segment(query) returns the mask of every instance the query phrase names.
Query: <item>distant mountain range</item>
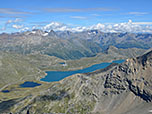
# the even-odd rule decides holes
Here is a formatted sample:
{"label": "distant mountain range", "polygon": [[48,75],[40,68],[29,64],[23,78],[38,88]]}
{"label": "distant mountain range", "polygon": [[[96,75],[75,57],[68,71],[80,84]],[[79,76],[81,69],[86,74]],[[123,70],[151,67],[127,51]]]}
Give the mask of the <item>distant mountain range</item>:
{"label": "distant mountain range", "polygon": [[3,51],[13,52],[21,54],[26,54],[37,53],[44,54],[52,56],[55,56],[64,59],[78,59],[84,57],[90,57],[94,56],[98,53],[103,52],[105,52],[110,45],[114,46],[118,48],[125,48],[123,49],[131,48],[135,48],[148,49],[152,47],[152,34],[146,33],[106,33],[102,32],[99,30],[89,30],[80,32],[62,31],[56,31],[56,32],[52,30],[48,32],[36,29],[35,30],[23,32],[9,34],[5,33],[0,34],[0,50]]}

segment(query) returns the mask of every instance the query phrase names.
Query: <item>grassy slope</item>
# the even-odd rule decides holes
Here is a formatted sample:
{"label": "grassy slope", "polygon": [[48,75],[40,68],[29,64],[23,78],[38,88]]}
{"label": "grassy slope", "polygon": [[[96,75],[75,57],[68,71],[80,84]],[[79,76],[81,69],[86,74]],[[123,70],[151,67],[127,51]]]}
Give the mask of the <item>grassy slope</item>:
{"label": "grassy slope", "polygon": [[10,53],[6,53],[0,52],[0,87],[4,86],[4,85],[16,83],[24,80],[38,80],[40,77],[44,76],[44,72],[39,69],[33,65],[28,62],[29,61],[25,59],[27,58],[21,55]]}

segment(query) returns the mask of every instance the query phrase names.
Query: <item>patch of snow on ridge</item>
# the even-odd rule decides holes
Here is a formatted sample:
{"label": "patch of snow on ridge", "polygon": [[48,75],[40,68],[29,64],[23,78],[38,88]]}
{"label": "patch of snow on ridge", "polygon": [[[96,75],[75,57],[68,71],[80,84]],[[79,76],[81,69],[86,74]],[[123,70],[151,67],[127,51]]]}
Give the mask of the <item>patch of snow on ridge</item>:
{"label": "patch of snow on ridge", "polygon": [[31,31],[32,34],[35,34],[37,32],[35,31]]}
{"label": "patch of snow on ridge", "polygon": [[42,36],[47,36],[48,34],[49,33],[46,33],[42,34]]}

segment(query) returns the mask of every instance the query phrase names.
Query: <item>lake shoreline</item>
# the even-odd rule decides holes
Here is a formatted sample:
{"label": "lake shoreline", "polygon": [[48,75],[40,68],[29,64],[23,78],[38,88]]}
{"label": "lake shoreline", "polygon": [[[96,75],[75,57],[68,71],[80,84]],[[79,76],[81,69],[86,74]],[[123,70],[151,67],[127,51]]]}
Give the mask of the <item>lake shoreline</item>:
{"label": "lake shoreline", "polygon": [[111,62],[104,62],[97,64],[95,64],[91,66],[87,67],[83,69],[70,71],[45,71],[45,74],[48,74],[44,76],[46,77],[41,78],[40,81],[49,82],[54,82],[59,81],[63,79],[72,75],[80,73],[80,74],[93,72],[97,70],[103,69],[109,66],[113,63],[118,63],[118,64],[123,62],[126,60],[114,60]]}

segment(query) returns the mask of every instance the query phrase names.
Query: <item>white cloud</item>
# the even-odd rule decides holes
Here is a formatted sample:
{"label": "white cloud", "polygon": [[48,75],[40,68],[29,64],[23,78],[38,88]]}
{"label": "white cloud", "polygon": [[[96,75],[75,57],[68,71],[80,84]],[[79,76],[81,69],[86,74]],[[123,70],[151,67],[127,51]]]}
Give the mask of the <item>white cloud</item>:
{"label": "white cloud", "polygon": [[7,8],[0,8],[0,13],[12,15],[16,15],[25,14],[31,14],[31,12],[19,11],[15,9]]}
{"label": "white cloud", "polygon": [[14,19],[16,20],[9,20],[5,23],[8,24],[20,22],[23,20],[19,18]]}
{"label": "white cloud", "polygon": [[25,27],[20,30],[21,31],[26,31],[30,29],[29,27]]}
{"label": "white cloud", "polygon": [[81,16],[70,16],[70,18],[77,19],[87,19],[87,17]]}
{"label": "white cloud", "polygon": [[76,27],[74,28],[69,29],[70,32],[72,30],[74,32],[81,32],[87,30],[87,27]]}
{"label": "white cloud", "polygon": [[110,24],[104,24],[98,23],[98,24],[86,27],[84,26],[71,27],[71,26],[56,22],[53,22],[43,27],[43,30],[48,30],[48,31],[52,30],[59,31],[68,31],[79,32],[89,30],[101,30],[103,32],[137,32],[135,33],[140,32],[145,32],[152,33],[152,29],[150,25],[151,24],[152,24],[151,22],[133,22],[132,20],[128,20],[130,21],[122,23]]}
{"label": "white cloud", "polygon": [[145,25],[152,25],[152,22],[133,22],[132,24]]}
{"label": "white cloud", "polygon": [[134,22],[131,20],[130,20],[127,22],[111,24],[108,24],[98,23],[94,25],[90,26],[71,26],[70,24],[68,25],[62,23],[56,22],[52,22],[44,26],[35,25],[30,27],[24,27],[24,25],[19,22],[23,21],[20,19],[17,19],[13,20],[9,20],[7,21],[5,26],[2,28],[0,29],[4,31],[9,27],[9,28],[11,27],[19,30],[20,31],[25,31],[34,29],[38,28],[36,29],[41,29],[47,31],[52,31],[50,30],[59,31],[65,31],[80,32],[90,30],[101,30],[103,32],[136,32],[134,33],[143,32],[152,33],[152,22]]}
{"label": "white cloud", "polygon": [[55,12],[59,12],[63,13],[68,12],[82,12],[95,11],[103,11],[101,12],[106,11],[113,11],[117,9],[109,8],[76,8],[78,9],[74,8],[45,8],[44,11],[48,12],[52,12],[50,13]]}
{"label": "white cloud", "polygon": [[150,13],[146,12],[129,12],[126,14],[135,15],[146,15]]}
{"label": "white cloud", "polygon": [[24,27],[23,25],[18,25],[15,24],[11,26],[16,29],[20,29]]}
{"label": "white cloud", "polygon": [[17,18],[13,20],[7,20],[9,21],[5,22],[5,24],[2,28],[2,30],[6,30],[8,27],[12,27],[17,29],[21,28],[21,25],[16,25],[24,20],[21,20],[23,19]]}
{"label": "white cloud", "polygon": [[99,14],[91,14],[92,16],[96,16],[97,17],[102,15]]}
{"label": "white cloud", "polygon": [[42,25],[33,25],[32,27],[32,31],[34,29],[41,29]]}
{"label": "white cloud", "polygon": [[61,23],[57,22],[51,22],[51,23],[46,25],[43,27],[41,28],[44,30],[61,30],[62,31],[67,29],[67,26]]}
{"label": "white cloud", "polygon": [[17,18],[13,21],[15,22],[19,22],[24,21],[22,19],[18,18]]}
{"label": "white cloud", "polygon": [[89,27],[89,29],[101,29],[101,30],[105,28],[105,25],[100,23],[97,24]]}

